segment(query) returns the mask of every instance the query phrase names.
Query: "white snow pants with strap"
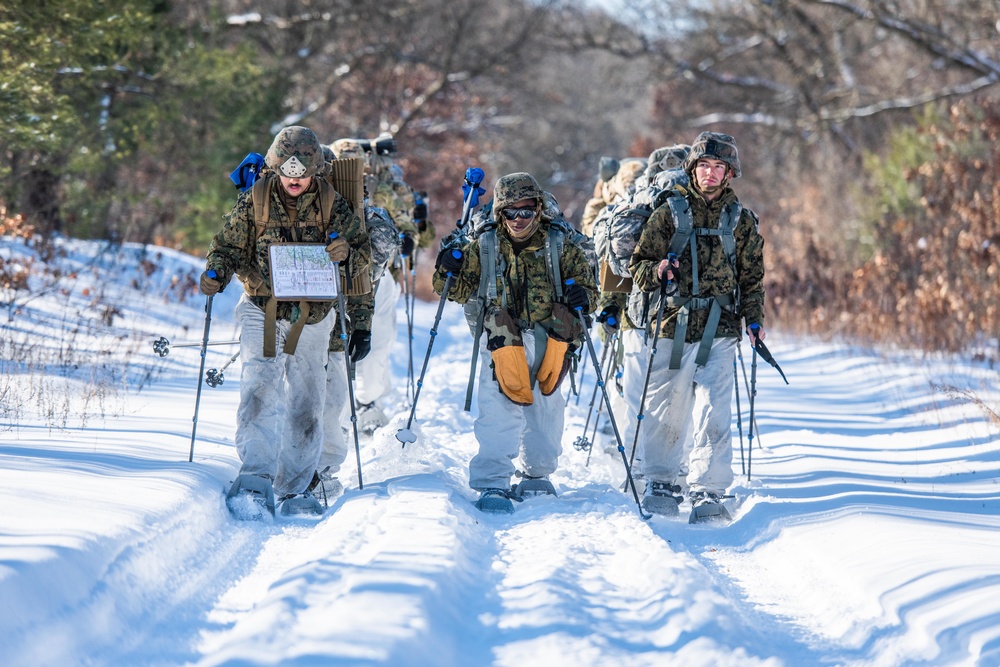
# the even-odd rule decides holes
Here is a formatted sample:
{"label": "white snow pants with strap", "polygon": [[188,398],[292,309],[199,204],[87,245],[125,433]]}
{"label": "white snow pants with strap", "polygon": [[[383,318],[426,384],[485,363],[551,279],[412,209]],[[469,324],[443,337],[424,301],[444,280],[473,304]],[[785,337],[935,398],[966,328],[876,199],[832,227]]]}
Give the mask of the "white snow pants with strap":
{"label": "white snow pants with strap", "polygon": [[326,371],[326,382],[325,405],[323,414],[324,432],[323,448],[317,468],[321,471],[328,467],[331,475],[339,471],[348,454],[348,444],[342,425],[350,411],[348,383],[344,352],[328,352]]}
{"label": "white snow pants with strap", "polygon": [[733,481],[732,460],[732,427],[733,363],[737,338],[716,338],[705,367],[696,366],[695,360],[700,342],[685,343],[680,369],[669,370],[671,339],[659,339],[654,359],[647,396],[646,417],[640,432],[643,455],[642,473],[648,479],[672,483],[682,471],[689,438],[693,438],[688,462],[689,466],[687,481],[691,491],[704,491],[723,494]]}
{"label": "white snow pants with strap", "polygon": [[240,387],[241,398],[237,414],[236,447],[242,462],[241,474],[269,475],[273,478],[275,494],[282,495],[304,492],[316,469],[323,441],[323,402],[325,391],[325,364],[333,315],[318,323],[304,326],[294,356],[281,351],[291,325],[288,321],[277,321],[277,350],[275,358],[264,358],[263,353],[264,331],[264,311],[256,306],[244,295],[236,306],[235,315],[241,326],[240,347],[242,367]]}
{"label": "white snow pants with strap", "polygon": [[390,357],[397,335],[396,307],[400,294],[400,286],[387,270],[380,280],[376,291],[371,334],[371,352],[355,366],[356,373],[355,396],[359,403],[371,403],[391,392],[392,387],[391,362]]}
{"label": "white snow pants with strap", "polygon": [[[533,391],[534,403],[530,406],[518,406],[501,393],[490,364],[491,356],[487,349],[484,336],[481,343],[480,374],[478,384],[478,416],[474,423],[474,431],[480,450],[470,461],[470,487],[477,490],[492,488],[509,489],[515,469],[513,461],[520,453],[524,473],[537,477],[551,474],[556,470],[562,447],[561,443],[565,412],[565,400],[560,389],[549,396],[542,395],[537,383]],[[522,338],[530,369],[535,356],[535,337],[533,332],[523,331]]]}

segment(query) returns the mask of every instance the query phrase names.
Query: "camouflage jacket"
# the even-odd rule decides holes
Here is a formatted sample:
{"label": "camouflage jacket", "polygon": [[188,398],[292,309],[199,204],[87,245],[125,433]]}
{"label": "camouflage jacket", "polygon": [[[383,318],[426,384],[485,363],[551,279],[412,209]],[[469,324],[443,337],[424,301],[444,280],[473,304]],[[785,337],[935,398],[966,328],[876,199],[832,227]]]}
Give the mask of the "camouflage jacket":
{"label": "camouflage jacket", "polygon": [[[546,265],[548,252],[544,246],[549,230],[549,223],[544,217],[537,231],[529,238],[523,250],[516,254],[505,226],[500,225],[497,230],[497,252],[505,261],[506,271],[497,277],[497,300],[491,305],[499,309],[506,293],[507,310],[512,317],[523,322],[539,323],[551,332],[558,326],[553,320],[553,306],[556,296]],[[449,292],[448,299],[463,304],[478,295],[482,267],[480,261],[479,242],[474,239],[460,248],[465,255],[463,266]],[[563,280],[572,279],[587,290],[592,313],[597,302],[598,292],[593,269],[582,250],[567,239],[560,260],[560,272]],[[433,276],[434,289],[438,294],[442,291],[447,276],[441,268]]]}
{"label": "camouflage jacket", "polygon": [[[735,275],[718,236],[697,236],[700,297],[732,295],[738,290],[740,301],[738,310],[724,308],[715,337],[740,337],[742,332],[741,317],[746,319],[746,324],[764,324],[764,286],[763,239],[758,230],[758,219],[752,211],[744,207],[734,232],[736,247],[736,271]],[[675,230],[675,224],[669,205],[663,204],[654,211],[644,228],[629,265],[635,288],[649,293],[658,290],[660,284],[656,272],[659,264],[667,255],[671,238]],[[735,193],[728,187],[717,200],[708,203],[696,192],[686,195],[691,206],[694,228],[716,228],[724,207],[737,200]],[[679,297],[691,296],[693,284],[691,249],[687,246],[680,254],[677,280]],[[686,342],[699,342],[704,332],[709,313],[707,309],[691,310],[686,335]],[[672,338],[678,309],[669,307],[665,308],[660,337]],[[655,320],[655,309],[649,315],[650,328]]]}
{"label": "camouflage jacket", "polygon": [[[280,184],[277,178],[273,178],[269,189],[270,205],[267,224],[258,236],[251,189],[241,193],[233,209],[227,216],[222,230],[213,238],[207,257],[207,269],[214,269],[223,285],[227,285],[233,275],[238,275],[245,284],[255,284],[259,288],[247,291],[255,305],[263,309],[271,295],[269,247],[274,242],[329,243],[328,233],[336,231],[350,244],[350,254],[345,263],[348,276],[360,275],[370,271],[371,252],[367,234],[360,220],[352,211],[347,201],[322,179],[314,179],[316,186],[299,196],[294,230],[278,191]],[[374,307],[374,292],[349,299],[351,308],[350,315],[355,327],[369,328]],[[337,303],[332,301],[309,301],[310,310],[307,324],[319,323]],[[293,321],[293,311],[297,314],[297,302],[278,302],[277,319]],[[322,229],[319,195],[322,190],[322,197],[330,196],[334,198],[329,221]]]}

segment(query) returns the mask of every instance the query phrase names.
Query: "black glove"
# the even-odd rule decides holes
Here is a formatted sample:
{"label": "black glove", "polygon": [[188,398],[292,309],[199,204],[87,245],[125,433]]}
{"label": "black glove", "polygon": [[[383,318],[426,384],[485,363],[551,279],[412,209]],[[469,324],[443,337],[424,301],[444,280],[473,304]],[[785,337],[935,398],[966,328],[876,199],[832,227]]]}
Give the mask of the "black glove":
{"label": "black glove", "polygon": [[412,257],[415,247],[415,241],[412,234],[403,234],[400,251],[401,256]]}
{"label": "black glove", "polygon": [[422,201],[414,206],[412,216],[414,220],[422,222],[426,221],[428,213],[428,208],[425,202]]}
{"label": "black glove", "polygon": [[437,265],[446,271],[454,274],[460,271],[464,262],[464,254],[456,248],[444,248],[440,253],[437,260]]}
{"label": "black glove", "polygon": [[609,305],[603,309],[596,318],[596,321],[602,324],[608,333],[613,333],[618,330],[620,323],[620,308],[615,305]]}
{"label": "black glove", "polygon": [[580,307],[585,315],[589,312],[589,298],[585,288],[575,283],[567,286],[564,291],[564,299],[567,305],[574,310]]}
{"label": "black glove", "polygon": [[425,219],[421,220],[417,223],[417,228],[419,233],[422,234],[426,232],[428,228],[429,222]]}
{"label": "black glove", "polygon": [[366,357],[371,352],[371,332],[363,329],[357,329],[352,332],[349,340],[348,351],[350,358],[353,363],[357,363]]}

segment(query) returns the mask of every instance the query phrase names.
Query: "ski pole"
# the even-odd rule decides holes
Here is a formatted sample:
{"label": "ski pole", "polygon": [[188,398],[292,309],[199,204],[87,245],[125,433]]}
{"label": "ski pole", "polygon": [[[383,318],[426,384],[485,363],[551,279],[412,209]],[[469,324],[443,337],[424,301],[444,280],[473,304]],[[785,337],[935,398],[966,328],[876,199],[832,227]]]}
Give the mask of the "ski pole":
{"label": "ski pole", "polygon": [[[584,364],[580,371],[579,386],[582,388],[585,379],[587,366]],[[577,394],[575,404],[579,406],[580,397],[580,393],[578,390]],[[598,386],[595,383],[595,393]],[[591,410],[593,405],[593,400],[591,403]]]}
{"label": "ski pole", "polygon": [[[444,285],[434,321],[430,333],[430,338],[419,378],[417,382],[414,397],[406,427],[397,430],[396,438],[401,442],[403,447],[409,442],[416,442],[416,437],[411,429],[419,396],[432,348],[435,340],[443,309],[448,294],[455,279],[453,273],[449,271]],[[471,167],[466,170],[463,188],[464,200],[462,218],[457,224],[456,234],[467,225],[473,209],[478,202],[478,197],[486,192],[478,186],[486,175],[482,169]],[[455,259],[460,259],[463,253],[454,247],[451,251]],[[467,394],[466,411],[471,400],[472,389],[471,384]],[[473,349],[473,370],[476,364],[478,349]]]}
{"label": "ski pole", "polygon": [[[414,397],[406,427],[399,429],[396,434],[396,438],[401,442],[403,447],[408,443],[416,442],[416,437],[411,428],[419,396],[432,348],[435,340],[443,309],[446,299],[454,280],[454,274],[449,271],[442,291],[433,325],[430,331],[430,336],[420,375],[417,381]],[[452,252],[456,259],[461,259],[461,251],[453,248]]]}
{"label": "ski pole", "polygon": [[[596,441],[597,431],[598,433],[600,419],[604,406],[603,401],[598,407],[595,417],[593,431],[588,442],[588,455],[584,466],[588,468],[593,449],[593,445]],[[606,367],[604,377],[603,386],[606,386],[613,372],[613,362]],[[595,389],[598,387],[595,384]]]}
{"label": "ski pole", "polygon": [[[359,435],[352,377],[352,365],[348,348],[348,338],[346,328],[346,299],[340,281],[340,262],[333,262],[339,314],[339,322],[341,330],[340,338],[344,347],[344,352],[351,417],[356,453],[359,489],[363,489],[362,468]],[[330,232],[329,239],[336,239],[340,235],[336,232]]]}
{"label": "ski pole", "polygon": [[[591,419],[594,413],[594,407],[599,386],[595,383],[588,408],[588,414],[582,434],[574,441],[573,446],[580,451],[589,450],[591,447],[586,435],[589,429]],[[601,358],[601,364],[603,365],[607,358],[609,345],[605,345]]]}
{"label": "ski pole", "polygon": [[[408,361],[407,365],[408,369],[407,380],[407,401],[412,397],[414,374],[412,354],[413,326],[412,312],[410,306],[410,294],[411,286],[409,276],[406,265],[407,256],[401,256],[400,266],[400,270],[402,274],[403,282],[404,309],[407,323],[408,343]],[[401,231],[400,236],[401,240],[404,236]]]}
{"label": "ski pole", "polygon": [[[193,462],[193,454],[196,436],[198,416],[206,356],[207,349],[210,330],[212,308],[214,295],[207,296],[205,309],[206,315],[203,336],[200,353],[201,358],[195,406],[193,418],[193,424],[189,454],[189,462]],[[210,269],[205,273],[208,277],[214,280],[217,276],[216,271]]]}
{"label": "ski pole", "polygon": [[[644,385],[637,416],[637,423],[629,459],[633,464],[642,422],[645,416],[644,411],[654,361],[666,303],[666,294],[668,287],[673,281],[666,280],[665,275],[661,282],[655,327],[645,376]],[[667,259],[672,261],[676,259],[676,254],[669,253]]]}
{"label": "ski pole", "polygon": [[404,296],[409,300],[407,308],[408,314],[407,330],[408,340],[408,385],[412,394],[415,389],[415,373],[413,361],[413,329],[415,313],[415,289],[416,285],[415,254],[416,250],[410,258],[410,269],[408,281],[408,294]]}
{"label": "ski pole", "polygon": [[220,341],[210,342],[206,343],[202,342],[190,342],[171,344],[167,338],[162,336],[158,339],[153,341],[152,345],[155,353],[162,357],[168,356],[171,347],[200,347],[203,345],[211,346],[239,344],[240,340]]}
{"label": "ski pole", "polygon": [[224,371],[239,358],[241,352],[237,351],[222,367],[221,369],[209,369],[206,373],[205,380],[208,385],[213,388],[224,383]]}
{"label": "ski pole", "polygon": [[[742,350],[739,337],[737,340],[737,352],[743,376],[745,389],[748,397],[750,393],[750,384],[747,375],[745,361],[742,354]],[[762,447],[762,442],[759,433],[759,428],[757,436],[758,442],[758,448]]]}
{"label": "ski pole", "polygon": [[[752,454],[752,442],[754,434],[754,416],[756,389],[757,352],[757,347],[753,346],[752,352],[751,375],[749,397],[750,409],[750,421],[748,429],[748,450],[747,467],[746,472],[748,482],[751,478]],[[756,337],[759,328],[759,325],[751,325],[750,327]]]}
{"label": "ski pole", "polygon": [[739,436],[741,460],[741,472],[746,475],[746,465],[744,453],[743,436],[741,412],[740,399],[740,391],[738,383],[738,376],[736,358],[734,355],[733,362],[734,384],[737,412],[737,420]]}
{"label": "ski pole", "polygon": [[[603,375],[598,357],[591,338],[582,307],[578,306],[574,309],[583,328],[584,336],[591,359],[595,368],[596,380],[602,391],[604,402],[608,409],[608,414],[617,443],[617,447],[622,459],[626,472],[628,485],[631,489],[640,516],[644,521],[649,519],[653,516],[643,511],[633,478],[631,473],[631,469],[617,424],[612,411],[609,396],[603,380]],[[565,281],[566,285],[571,285],[575,282],[572,278]]]}

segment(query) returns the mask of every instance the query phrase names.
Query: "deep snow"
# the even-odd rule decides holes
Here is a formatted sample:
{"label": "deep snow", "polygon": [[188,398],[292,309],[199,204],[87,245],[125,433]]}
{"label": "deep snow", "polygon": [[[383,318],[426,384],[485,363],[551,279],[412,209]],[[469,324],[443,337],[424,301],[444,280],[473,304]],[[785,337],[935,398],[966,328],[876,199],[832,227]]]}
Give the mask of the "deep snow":
{"label": "deep snow", "polygon": [[[223,386],[203,388],[193,463],[188,461],[199,362],[198,349],[177,347],[161,360],[149,344],[161,334],[174,342],[201,340],[205,299],[194,294],[181,302],[169,285],[198,275],[201,260],[163,249],[148,250],[155,269],[135,271],[144,249],[64,241],[67,271],[47,292],[3,314],[0,447],[0,655],[4,666],[85,665],[787,665],[1000,665],[999,435],[976,400],[1000,406],[996,371],[969,362],[866,350],[791,338],[773,329],[767,342],[792,384],[762,363],[758,368],[757,425],[751,481],[737,477],[735,520],[729,526],[699,525],[659,517],[643,522],[631,498],[617,490],[625,474],[619,453],[600,435],[591,459],[571,446],[585,424],[594,371],[587,369],[582,400],[570,399],[560,470],[552,477],[560,496],[527,500],[510,516],[481,515],[471,504],[477,495],[467,488],[467,463],[476,450],[471,415],[462,411],[472,340],[459,307],[447,304],[417,408],[417,442],[402,449],[394,436],[409,414],[405,393],[405,321],[400,303],[392,423],[361,443],[364,489],[359,490],[353,457],[341,475],[347,489],[322,519],[240,524],[227,513],[222,496],[239,465],[233,442],[240,364],[227,368]],[[232,309],[239,289],[236,283],[213,302],[212,341],[235,339]],[[419,371],[437,303],[417,305],[414,350]],[[222,367],[236,347],[211,346],[206,367]],[[0,252],[8,261],[27,253],[14,239],[1,239]],[[84,350],[100,351],[100,364],[86,363]]]}

